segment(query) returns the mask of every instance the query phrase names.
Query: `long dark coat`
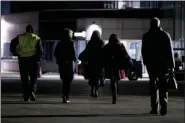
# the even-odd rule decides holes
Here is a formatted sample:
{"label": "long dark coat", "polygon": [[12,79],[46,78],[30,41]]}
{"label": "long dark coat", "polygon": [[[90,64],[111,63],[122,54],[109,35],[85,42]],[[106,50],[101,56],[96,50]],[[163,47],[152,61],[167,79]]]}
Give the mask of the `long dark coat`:
{"label": "long dark coat", "polygon": [[104,42],[102,40],[98,41],[94,41],[90,40],[87,45],[85,50],[84,50],[83,54],[80,55],[81,56],[83,55],[83,57],[79,57],[79,59],[83,61],[87,61],[88,63],[88,65],[86,66],[88,70],[87,73],[88,71],[88,78],[90,79],[94,79],[98,80],[101,76],[103,68],[102,70],[102,52],[104,44]]}
{"label": "long dark coat", "polygon": [[127,64],[128,66],[129,64],[128,65],[130,58],[127,52],[125,47],[122,43],[112,44],[108,43],[103,49],[103,53],[102,58],[103,56],[103,61],[104,65],[103,63],[105,70],[106,78],[111,79],[113,77],[114,77],[118,80],[122,79],[121,78],[120,74],[120,70],[126,68]]}

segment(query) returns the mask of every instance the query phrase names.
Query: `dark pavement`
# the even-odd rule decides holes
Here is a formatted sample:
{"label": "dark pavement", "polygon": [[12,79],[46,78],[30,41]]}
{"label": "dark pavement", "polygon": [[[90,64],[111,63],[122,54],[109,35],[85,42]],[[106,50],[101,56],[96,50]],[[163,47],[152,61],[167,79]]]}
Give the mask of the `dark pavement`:
{"label": "dark pavement", "polygon": [[[127,79],[122,80],[119,82],[119,86],[118,93],[121,95],[148,95],[149,93],[149,79],[147,78],[143,78],[136,81],[130,81]],[[62,89],[62,83],[58,75],[45,75],[40,79],[38,81],[38,85],[37,94],[50,94],[61,95]],[[2,94],[10,93],[10,94],[14,93],[15,94],[20,94],[21,90],[21,82],[19,76],[15,74],[3,74],[3,76],[1,76],[1,90]],[[77,76],[75,76],[75,78],[72,84],[71,94],[75,96],[84,95],[89,95],[90,91],[90,86],[88,85],[88,81],[83,79],[83,77]],[[184,91],[185,83],[184,81],[180,81],[178,82],[179,86],[179,91],[170,91],[169,94],[171,96],[184,96]],[[100,95],[111,95],[110,82],[109,80],[106,80],[105,85],[104,87],[100,88]]]}
{"label": "dark pavement", "polygon": [[20,95],[2,94],[1,117],[1,122],[4,123],[76,123],[119,123],[165,123],[163,122],[170,123],[184,123],[184,99],[181,97],[169,97],[168,112],[166,116],[153,115],[149,115],[150,107],[150,101],[148,96],[118,96],[118,103],[115,105],[111,104],[111,96],[101,96],[97,99],[91,98],[88,96],[75,96],[71,97],[71,104],[62,104],[60,96],[53,96],[41,95],[37,96],[37,102],[31,102],[25,103],[20,100]]}

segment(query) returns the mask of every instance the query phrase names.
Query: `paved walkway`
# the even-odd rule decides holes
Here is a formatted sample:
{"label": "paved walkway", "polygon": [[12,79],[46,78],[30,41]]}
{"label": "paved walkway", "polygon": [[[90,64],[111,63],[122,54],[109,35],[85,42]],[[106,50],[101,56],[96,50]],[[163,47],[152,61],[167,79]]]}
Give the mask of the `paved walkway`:
{"label": "paved walkway", "polygon": [[[6,79],[20,79],[20,74],[17,72],[4,72],[2,73],[1,74],[1,78]],[[41,79],[39,80],[49,80],[47,79],[51,80],[55,80],[53,79],[58,80],[60,80],[59,74],[57,73],[45,73],[47,74],[43,74]],[[80,75],[76,74],[74,76],[75,81],[76,80],[84,80],[84,77]],[[148,75],[147,74],[143,74],[143,78],[139,78],[138,80],[149,80],[148,77]],[[124,80],[128,80],[126,77]]]}
{"label": "paved walkway", "polygon": [[[149,79],[147,78],[143,78],[136,81],[129,81],[128,79],[124,79],[119,82],[119,89],[118,93],[120,94],[133,95],[148,95],[149,93]],[[42,78],[38,80],[38,85],[37,94],[61,94],[62,87],[60,77],[59,79],[59,75],[55,74],[44,74]],[[6,93],[20,93],[22,89],[21,88],[21,82],[18,72],[17,74],[13,73],[3,73],[1,76],[1,93],[5,94]],[[72,83],[71,94],[74,95],[88,95],[90,92],[90,88],[88,84],[88,80],[83,80],[85,79],[81,76],[75,75],[75,78],[73,82]],[[184,92],[185,82],[181,81],[178,82],[179,86],[179,90],[177,91],[170,91],[170,93],[168,94],[175,96],[184,96]],[[105,94],[106,95],[111,93],[110,84],[110,80],[106,80],[105,82],[105,86],[104,87],[100,89],[100,93],[104,95]]]}
{"label": "paved walkway", "polygon": [[173,97],[169,98],[169,107],[167,116],[161,116],[149,115],[150,105],[150,99],[146,96],[122,96],[118,98],[118,103],[115,105],[111,104],[111,97],[101,97],[97,99],[93,99],[89,97],[85,96],[76,97],[71,97],[71,104],[61,104],[61,98],[56,96],[37,96],[38,101],[34,102],[26,103],[20,101],[19,95],[3,95],[2,98],[1,113],[2,117],[2,123],[78,123],[76,122],[83,123],[164,123],[162,122],[171,123],[184,123],[184,102],[183,98],[177,97]]}

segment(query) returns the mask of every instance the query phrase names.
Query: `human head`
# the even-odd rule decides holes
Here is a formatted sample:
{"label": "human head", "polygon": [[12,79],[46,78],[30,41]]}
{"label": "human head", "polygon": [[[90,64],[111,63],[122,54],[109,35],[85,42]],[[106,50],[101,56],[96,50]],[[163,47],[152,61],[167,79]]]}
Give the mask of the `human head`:
{"label": "human head", "polygon": [[160,21],[157,17],[153,17],[155,18],[151,19],[150,24],[150,28],[155,28],[160,27]]}
{"label": "human head", "polygon": [[73,31],[71,29],[65,28],[63,31],[62,37],[64,38],[62,39],[71,39],[73,36]]}
{"label": "human head", "polygon": [[178,56],[178,53],[175,53],[174,56],[176,58],[178,58],[179,54]]}
{"label": "human head", "polygon": [[100,40],[101,39],[100,32],[96,30],[94,31],[93,32],[91,36],[91,40]]}
{"label": "human head", "polygon": [[33,29],[32,25],[27,25],[26,30],[26,32],[30,32],[33,33]]}
{"label": "human head", "polygon": [[119,42],[118,38],[116,34],[111,34],[109,38],[109,43],[114,44],[119,43]]}

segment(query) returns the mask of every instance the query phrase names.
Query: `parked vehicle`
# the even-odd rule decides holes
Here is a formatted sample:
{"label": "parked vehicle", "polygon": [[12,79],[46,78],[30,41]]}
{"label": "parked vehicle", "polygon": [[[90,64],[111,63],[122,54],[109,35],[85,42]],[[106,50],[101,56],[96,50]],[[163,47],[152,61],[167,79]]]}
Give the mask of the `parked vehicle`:
{"label": "parked vehicle", "polygon": [[133,63],[133,67],[132,68],[128,68],[126,71],[126,76],[127,76],[129,80],[138,80],[138,78],[142,78],[142,65],[141,61],[137,61],[134,59],[132,59]]}

